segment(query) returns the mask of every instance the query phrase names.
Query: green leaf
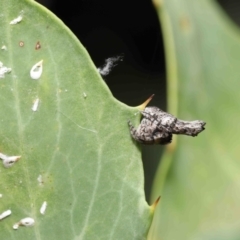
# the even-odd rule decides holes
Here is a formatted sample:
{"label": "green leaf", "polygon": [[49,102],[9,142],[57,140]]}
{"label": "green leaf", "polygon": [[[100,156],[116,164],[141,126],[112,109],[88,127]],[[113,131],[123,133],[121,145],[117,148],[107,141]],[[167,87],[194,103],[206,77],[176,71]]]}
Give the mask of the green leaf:
{"label": "green leaf", "polygon": [[214,1],[207,0],[197,1],[177,0],[155,1],[162,25],[167,57],[169,79],[169,111],[182,119],[201,119],[207,122],[206,130],[194,139],[189,137],[181,136],[177,137],[176,147],[167,148],[155,180],[153,199],[158,195],[162,196],[160,205],[157,209],[149,239],[180,240],[214,240],[233,240],[240,239],[240,194],[239,187],[240,179],[239,142],[240,130],[239,126],[240,112],[239,90],[240,86],[240,38],[239,31],[225,15]]}
{"label": "green leaf", "polygon": [[[1,180],[0,185],[1,200],[0,213],[8,209],[12,210],[12,215],[0,221],[0,230],[2,239],[136,239],[145,239],[152,218],[152,214],[144,196],[142,163],[140,159],[140,152],[130,137],[127,121],[131,119],[135,122],[139,121],[139,116],[135,116],[136,108],[131,108],[115,100],[97,71],[88,54],[75,37],[63,23],[47,10],[33,1],[23,1],[5,0],[1,2],[0,19],[1,44],[7,48],[0,50],[0,61],[6,66],[13,70],[0,79],[0,107],[1,111],[0,130],[0,150],[2,154],[21,157],[10,169],[0,165]],[[30,73],[32,66],[43,59],[43,71],[39,80],[31,80]],[[35,219],[35,225],[31,228],[21,227],[17,230],[13,230],[12,226],[26,216]],[[48,206],[44,215],[40,214],[39,210],[45,200]],[[39,97],[39,103],[37,111],[32,111],[33,102]],[[11,21],[21,15],[23,20],[12,26]]]}

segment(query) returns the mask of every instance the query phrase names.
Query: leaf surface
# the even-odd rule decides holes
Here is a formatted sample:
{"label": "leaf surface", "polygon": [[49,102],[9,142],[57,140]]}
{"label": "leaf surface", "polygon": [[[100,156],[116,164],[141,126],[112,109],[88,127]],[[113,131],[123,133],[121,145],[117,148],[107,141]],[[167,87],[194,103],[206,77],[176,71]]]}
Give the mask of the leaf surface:
{"label": "leaf surface", "polygon": [[[8,209],[12,211],[12,215],[0,222],[1,239],[131,239],[145,239],[151,220],[151,214],[150,209],[145,200],[143,185],[143,175],[140,151],[131,139],[127,123],[130,118],[134,123],[140,119],[133,114],[138,111],[115,100],[97,71],[86,51],[73,34],[65,27],[63,23],[47,10],[33,1],[23,1],[5,0],[1,2],[0,17],[1,47],[5,46],[0,53],[0,61],[12,70],[0,79],[0,107],[1,111],[0,130],[0,152],[9,156],[21,156],[21,159],[8,169],[1,165],[0,170],[1,179],[0,186],[1,200],[0,213]],[[43,59],[43,71],[39,80],[33,80],[30,76],[30,71],[33,65]],[[12,229],[13,224],[26,217],[30,217],[35,220],[35,224],[32,228],[21,227],[17,230]],[[47,207],[44,215],[40,214],[40,208],[44,201],[48,202]],[[12,25],[8,23],[21,15],[22,19],[19,23]],[[40,100],[36,111],[32,111],[33,104],[36,99]]]}

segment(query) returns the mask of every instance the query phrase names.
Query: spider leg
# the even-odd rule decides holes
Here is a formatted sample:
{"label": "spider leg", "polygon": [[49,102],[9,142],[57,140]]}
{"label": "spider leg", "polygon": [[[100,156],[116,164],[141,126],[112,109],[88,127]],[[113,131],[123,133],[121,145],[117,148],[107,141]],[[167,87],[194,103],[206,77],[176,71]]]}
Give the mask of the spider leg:
{"label": "spider leg", "polygon": [[129,125],[130,132],[134,139],[135,138],[136,139],[134,136],[138,135],[136,134],[137,130],[132,124],[130,120],[128,122],[128,127]]}
{"label": "spider leg", "polygon": [[143,142],[140,137],[141,137],[138,131],[138,129],[133,126],[130,120],[129,119],[128,124],[132,138],[133,138],[137,141],[141,143],[143,143]]}
{"label": "spider leg", "polygon": [[[139,127],[137,128],[134,127],[130,121],[128,121],[128,123],[130,130],[131,136],[137,141],[144,144],[153,144],[155,141],[153,136],[151,127],[147,125],[143,124],[144,125],[139,125]],[[146,123],[146,120],[143,122]]]}

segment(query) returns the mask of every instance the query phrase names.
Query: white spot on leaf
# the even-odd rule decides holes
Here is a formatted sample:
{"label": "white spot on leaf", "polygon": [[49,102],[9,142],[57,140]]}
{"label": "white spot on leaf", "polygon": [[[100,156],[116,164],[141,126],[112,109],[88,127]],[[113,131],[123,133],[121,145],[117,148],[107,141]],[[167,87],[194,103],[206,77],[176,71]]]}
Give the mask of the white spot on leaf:
{"label": "white spot on leaf", "polygon": [[14,228],[15,230],[19,228],[19,226],[22,226],[29,227],[33,226],[35,222],[33,218],[28,217],[26,218],[21,219],[17,224],[16,222],[13,226],[13,230]]}
{"label": "white spot on leaf", "polygon": [[4,197],[3,196],[3,194],[0,194],[0,198]]}
{"label": "white spot on leaf", "polygon": [[1,50],[7,50],[7,48],[4,44],[1,48]]}
{"label": "white spot on leaf", "polygon": [[34,102],[32,107],[32,111],[35,111],[33,112],[37,111],[39,103],[39,98],[37,98]]}
{"label": "white spot on leaf", "polygon": [[48,202],[44,201],[40,209],[40,213],[43,215],[44,215],[47,207],[47,203]]}
{"label": "white spot on leaf", "polygon": [[20,156],[8,156],[4,154],[0,153],[0,159],[2,159],[4,167],[8,168],[10,167],[22,157]]}
{"label": "white spot on leaf", "polygon": [[2,62],[0,62],[0,78],[4,78],[6,73],[10,73],[11,72],[11,68],[9,68],[5,66],[4,66]]}
{"label": "white spot on leaf", "polygon": [[37,179],[38,182],[41,187],[43,184],[43,180],[42,175],[39,175]]}
{"label": "white spot on leaf", "polygon": [[4,211],[4,212],[0,214],[0,220],[4,219],[5,218],[10,215],[11,215],[11,210],[8,210]]}
{"label": "white spot on leaf", "polygon": [[23,18],[22,15],[19,15],[17,18],[13,19],[10,23],[10,25],[14,25],[22,21]]}
{"label": "white spot on leaf", "polygon": [[16,230],[18,229],[19,225],[19,223],[17,223],[13,225],[13,229]]}
{"label": "white spot on leaf", "polygon": [[39,79],[41,77],[43,69],[43,60],[40,61],[33,66],[30,71],[30,77],[35,80]]}
{"label": "white spot on leaf", "polygon": [[83,97],[86,98],[87,98],[87,95],[84,91],[83,93]]}
{"label": "white spot on leaf", "polygon": [[33,218],[28,217],[20,220],[20,224],[21,226],[25,226],[30,227],[28,226],[33,226],[35,222]]}

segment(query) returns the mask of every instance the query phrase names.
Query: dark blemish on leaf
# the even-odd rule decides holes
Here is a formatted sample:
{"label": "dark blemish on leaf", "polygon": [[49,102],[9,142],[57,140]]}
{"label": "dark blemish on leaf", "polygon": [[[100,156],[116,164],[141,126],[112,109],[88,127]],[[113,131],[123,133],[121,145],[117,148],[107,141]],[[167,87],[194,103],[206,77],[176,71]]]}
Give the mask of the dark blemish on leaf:
{"label": "dark blemish on leaf", "polygon": [[39,41],[38,41],[35,46],[35,50],[39,50],[41,47],[41,45]]}
{"label": "dark blemish on leaf", "polygon": [[23,47],[24,46],[24,42],[22,41],[20,41],[19,44],[20,47]]}
{"label": "dark blemish on leaf", "polygon": [[128,122],[131,134],[134,139],[139,142],[143,144],[160,144],[162,145],[171,143],[172,139],[172,134],[182,134],[194,137],[196,136],[205,129],[204,127],[206,123],[200,120],[190,121],[185,121],[178,119],[174,116],[168,113],[167,113],[156,107],[147,107],[141,112],[143,116],[140,124],[138,128],[134,128],[130,121]]}

